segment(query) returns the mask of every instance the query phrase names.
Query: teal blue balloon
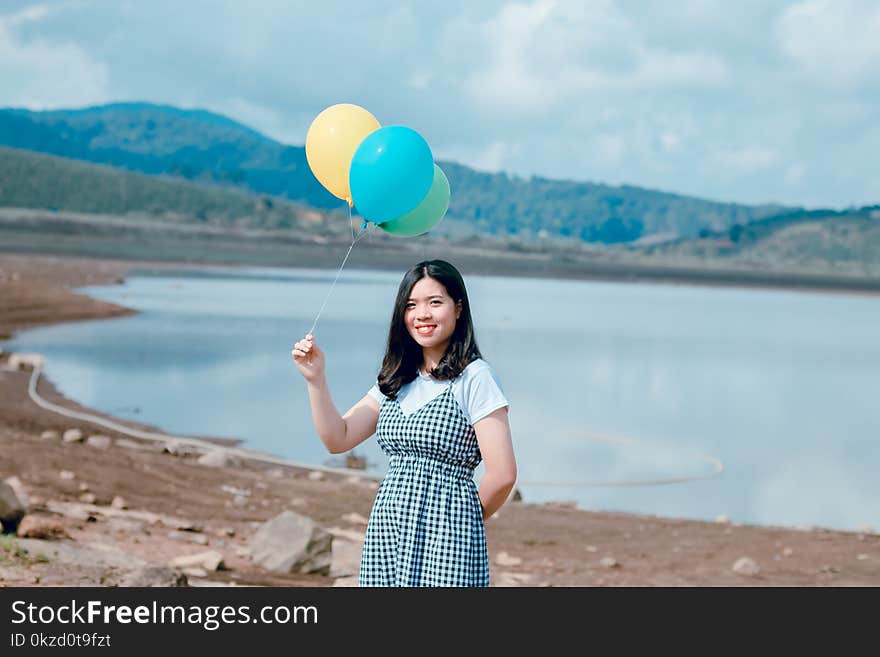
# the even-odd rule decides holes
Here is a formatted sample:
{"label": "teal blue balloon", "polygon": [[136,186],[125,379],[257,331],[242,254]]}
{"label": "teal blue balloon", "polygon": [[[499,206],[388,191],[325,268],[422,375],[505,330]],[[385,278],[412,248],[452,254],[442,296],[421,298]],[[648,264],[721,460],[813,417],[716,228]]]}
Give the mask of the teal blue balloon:
{"label": "teal blue balloon", "polygon": [[450,199],[450,186],[447,178],[438,165],[434,164],[434,175],[432,184],[427,194],[418,206],[409,212],[398,218],[378,224],[379,228],[390,234],[403,237],[409,237],[419,235],[428,231],[438,223],[444,216],[448,208]]}
{"label": "teal blue balloon", "polygon": [[349,182],[352,200],[358,211],[364,218],[377,224],[400,217],[418,206],[430,189],[434,178],[434,163],[431,149],[423,137],[416,131],[404,126],[387,126],[374,131],[364,138],[353,155],[349,171]]}

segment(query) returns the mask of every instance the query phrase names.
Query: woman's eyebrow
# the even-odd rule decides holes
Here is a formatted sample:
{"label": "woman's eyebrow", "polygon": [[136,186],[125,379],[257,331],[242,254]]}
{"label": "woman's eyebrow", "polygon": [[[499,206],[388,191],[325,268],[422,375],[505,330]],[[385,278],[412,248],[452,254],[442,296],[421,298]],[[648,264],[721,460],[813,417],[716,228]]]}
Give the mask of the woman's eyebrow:
{"label": "woman's eyebrow", "polygon": [[[442,295],[436,294],[434,295],[430,295],[427,297],[428,299],[437,298],[443,298]],[[413,297],[411,297],[406,301],[411,301],[416,300],[418,300]]]}

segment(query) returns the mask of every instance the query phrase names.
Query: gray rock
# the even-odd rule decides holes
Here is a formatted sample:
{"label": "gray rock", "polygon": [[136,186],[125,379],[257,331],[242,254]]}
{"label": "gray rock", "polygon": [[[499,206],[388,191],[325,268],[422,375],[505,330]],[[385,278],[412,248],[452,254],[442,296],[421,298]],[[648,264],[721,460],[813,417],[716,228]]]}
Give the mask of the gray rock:
{"label": "gray rock", "polygon": [[325,575],[329,574],[331,568],[333,535],[321,527],[311,519],[291,511],[286,510],[260,526],[250,541],[250,553],[253,562],[271,572],[284,573],[316,573]]}
{"label": "gray rock", "polygon": [[14,370],[23,371],[29,371],[35,369],[42,368],[45,362],[43,356],[37,353],[11,353],[8,360],[8,366]]}
{"label": "gray rock", "polygon": [[342,519],[350,523],[355,524],[367,526],[369,519],[355,512],[351,512],[346,514],[342,516]]}
{"label": "gray rock", "polygon": [[86,444],[92,447],[102,449],[106,449],[110,447],[112,443],[112,439],[108,436],[104,435],[96,434],[88,437],[86,441]]}
{"label": "gray rock", "polygon": [[63,480],[71,480],[75,478],[75,473],[71,471],[67,470],[61,470],[59,473],[59,478]]}
{"label": "gray rock", "polygon": [[[180,518],[174,518],[164,517],[163,522],[167,525],[173,526],[177,530],[189,532],[203,532],[203,526],[191,520]],[[178,513],[182,510],[178,509]]]}
{"label": "gray rock", "polygon": [[63,443],[72,443],[81,442],[84,437],[82,431],[76,428],[72,428],[65,431],[62,437]]}
{"label": "gray rock", "polygon": [[24,516],[21,520],[17,528],[17,536],[21,538],[34,538],[50,540],[55,540],[63,538],[69,538],[66,532],[64,525],[55,518],[46,516],[34,515],[29,514]]}
{"label": "gray rock", "polygon": [[174,456],[182,457],[202,453],[199,449],[194,446],[179,440],[168,440],[163,447],[163,452],[166,452]]}
{"label": "gray rock", "polygon": [[362,544],[365,542],[365,530],[357,531],[335,527],[327,527],[324,529],[336,537]]}
{"label": "gray rock", "polygon": [[210,550],[205,552],[177,557],[173,559],[169,562],[169,566],[173,567],[186,568],[196,567],[211,571],[220,570],[224,568],[224,563],[223,556],[218,552],[214,550]]}
{"label": "gray rock", "polygon": [[19,523],[25,514],[25,507],[16,495],[12,486],[3,480],[0,484],[0,523],[4,532],[11,532],[16,530]]}
{"label": "gray rock", "polygon": [[517,566],[522,564],[522,559],[518,557],[512,556],[505,552],[500,552],[495,559],[495,563],[500,566],[507,567]]}
{"label": "gray rock", "polygon": [[222,490],[233,495],[247,496],[251,496],[251,491],[247,489],[237,487],[227,484],[220,485]]}
{"label": "gray rock", "polygon": [[23,483],[18,476],[12,475],[14,476],[9,477],[4,480],[12,489],[19,501],[26,511],[31,508],[31,500]]}
{"label": "gray rock", "polygon": [[110,506],[115,509],[127,509],[128,505],[125,499],[118,495],[113,498]]}
{"label": "gray rock", "polygon": [[532,578],[531,574],[524,573],[503,571],[496,574],[494,581],[494,585],[498,587],[519,587],[529,585]]}
{"label": "gray rock", "polygon": [[85,521],[96,520],[100,514],[98,509],[93,505],[89,505],[72,502],[62,502],[54,500],[47,500],[45,506],[48,511],[71,518]]}
{"label": "gray rock", "polygon": [[733,571],[741,575],[748,576],[757,576],[760,572],[760,567],[754,560],[748,557],[740,557],[732,566]]}
{"label": "gray rock", "polygon": [[60,438],[60,434],[56,431],[52,430],[46,430],[41,433],[41,439],[46,440],[57,440]]}
{"label": "gray rock", "polygon": [[119,582],[119,586],[126,587],[187,587],[188,583],[186,575],[180,572],[164,566],[146,565],[131,571],[124,576]]}
{"label": "gray rock", "polygon": [[615,558],[608,556],[601,558],[599,564],[604,567],[609,568],[616,568],[621,567],[619,563]]}
{"label": "gray rock", "polygon": [[216,449],[207,452],[198,458],[197,462],[201,465],[212,467],[237,467],[241,465],[241,459],[224,449]]}
{"label": "gray rock", "polygon": [[336,587],[358,587],[359,583],[359,576],[349,576],[347,577],[341,577],[335,580],[333,586]]}
{"label": "gray rock", "polygon": [[86,567],[116,568],[127,572],[149,564],[146,561],[113,546],[96,542],[53,541],[25,538],[18,538],[17,542],[19,546],[27,550],[29,554],[35,555],[41,552],[47,556],[50,561],[60,563],[66,563]]}
{"label": "gray rock", "polygon": [[318,470],[312,470],[308,475],[308,479],[315,481],[319,481],[323,480],[325,476],[323,472]]}
{"label": "gray rock", "polygon": [[185,541],[200,545],[207,545],[209,541],[207,537],[203,534],[182,531],[172,530],[167,532],[167,537],[174,540]]}

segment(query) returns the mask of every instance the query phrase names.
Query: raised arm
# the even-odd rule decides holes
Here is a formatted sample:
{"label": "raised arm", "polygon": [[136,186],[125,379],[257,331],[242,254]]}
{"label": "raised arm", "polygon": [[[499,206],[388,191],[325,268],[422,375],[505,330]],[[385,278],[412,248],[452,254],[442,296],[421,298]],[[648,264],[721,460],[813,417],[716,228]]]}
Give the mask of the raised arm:
{"label": "raised arm", "polygon": [[344,416],[340,415],[333,402],[326,379],[323,353],[314,341],[312,336],[308,335],[305,339],[297,342],[291,353],[296,365],[306,380],[313,422],[320,438],[329,452],[335,454],[349,451],[375,433],[379,414],[379,405],[370,395],[366,395],[346,412]]}

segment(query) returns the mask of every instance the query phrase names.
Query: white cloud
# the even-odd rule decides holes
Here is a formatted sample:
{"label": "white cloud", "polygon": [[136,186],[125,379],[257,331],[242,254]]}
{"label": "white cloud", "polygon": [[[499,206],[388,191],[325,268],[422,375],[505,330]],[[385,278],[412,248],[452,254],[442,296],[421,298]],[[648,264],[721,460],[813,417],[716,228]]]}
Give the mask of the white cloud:
{"label": "white cloud", "polygon": [[296,4],[285,0],[222,0],[206,3],[47,0],[38,5],[6,0],[0,22],[0,106],[67,107],[127,99],[214,109],[287,143],[302,144],[310,121],[323,108],[336,102],[354,102],[372,111],[383,124],[408,124],[424,134],[438,158],[457,160],[480,169],[570,179],[633,184],[722,200],[839,206],[877,202],[876,153],[880,151],[880,128],[874,126],[880,103],[877,3],[841,2],[686,0],[675,5],[628,0],[536,0],[399,4],[391,0],[356,5],[343,0]]}
{"label": "white cloud", "polygon": [[22,24],[41,20],[50,13],[49,7],[45,5],[32,5],[24,8],[7,16],[2,19],[7,27],[14,27]]}
{"label": "white cloud", "polygon": [[542,0],[531,5],[513,4],[502,8],[499,14],[483,25],[480,37],[490,44],[491,52],[489,65],[477,70],[469,77],[464,86],[465,91],[477,106],[486,106],[492,109],[500,106],[509,111],[525,113],[547,107],[555,101],[555,91],[548,77],[530,69],[529,55],[538,43],[540,25],[546,21],[554,7],[554,2]]}
{"label": "white cloud", "polygon": [[873,1],[851,0],[806,0],[789,7],[780,17],[777,24],[777,33],[781,50],[801,67],[803,71],[819,84],[827,86],[837,86],[843,84],[856,84],[870,79],[876,83],[877,72],[880,67],[880,5]]}
{"label": "white cloud", "polygon": [[752,174],[761,172],[778,164],[780,160],[780,155],[775,149],[757,145],[750,145],[745,147],[731,150],[717,152],[716,159],[717,163],[723,168],[738,173]]}
{"label": "white cloud", "polygon": [[479,60],[467,77],[463,87],[466,95],[476,107],[487,113],[523,115],[540,115],[578,101],[585,96],[613,93],[634,93],[658,88],[715,86],[724,82],[728,74],[725,62],[716,54],[699,50],[651,46],[643,40],[636,25],[611,2],[592,2],[538,0],[530,4],[508,4],[455,44],[457,48],[467,45],[479,50],[474,41],[478,40],[490,51],[484,62]]}
{"label": "white cloud", "polygon": [[39,38],[23,38],[17,35],[18,30],[45,19],[53,12],[49,6],[37,5],[0,17],[0,105],[42,109],[61,105],[70,106],[80,106],[104,102],[107,98],[108,70],[106,65],[93,59],[79,45],[62,40]]}
{"label": "white cloud", "polygon": [[507,168],[508,163],[519,156],[522,151],[521,144],[511,143],[499,140],[492,142],[485,147],[479,146],[475,148],[466,146],[451,149],[444,152],[438,159],[450,159],[469,162],[472,167],[481,171],[496,172]]}

